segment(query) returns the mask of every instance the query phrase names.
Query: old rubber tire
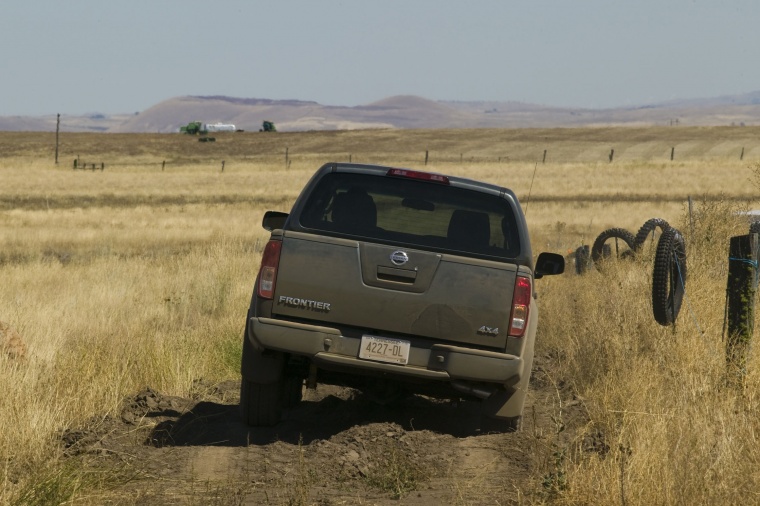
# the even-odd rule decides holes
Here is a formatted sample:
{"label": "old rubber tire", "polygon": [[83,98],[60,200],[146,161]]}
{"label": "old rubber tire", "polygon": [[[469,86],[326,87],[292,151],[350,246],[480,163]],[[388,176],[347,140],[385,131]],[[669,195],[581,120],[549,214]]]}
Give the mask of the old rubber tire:
{"label": "old rubber tire", "polygon": [[581,275],[588,271],[591,265],[590,249],[588,245],[584,245],[579,247],[575,250],[574,257],[575,268],[576,274]]}
{"label": "old rubber tire", "polygon": [[638,231],[635,237],[634,244],[635,250],[639,251],[649,237],[653,235],[656,229],[659,228],[661,233],[670,228],[669,223],[663,219],[659,218],[652,218],[645,222]]}
{"label": "old rubber tire", "polygon": [[680,310],[684,294],[687,274],[685,243],[682,235],[677,229],[671,228],[663,232],[658,241],[654,264],[652,286],[652,303],[654,318],[660,325],[667,326],[674,323]]}
{"label": "old rubber tire", "polygon": [[[602,261],[613,256],[617,258],[624,257],[631,255],[633,253],[625,253],[628,251],[634,252],[635,238],[631,232],[621,228],[612,228],[601,232],[594,242],[591,251],[591,256],[594,263],[597,264]],[[605,246],[608,240],[614,240],[614,244],[610,248],[609,253],[605,250]],[[623,248],[627,245],[627,249]]]}
{"label": "old rubber tire", "polygon": [[243,378],[241,382],[240,399],[240,410],[243,420],[247,425],[256,427],[261,426],[274,426],[280,421],[281,411],[282,381],[278,382],[265,384],[257,383]]}

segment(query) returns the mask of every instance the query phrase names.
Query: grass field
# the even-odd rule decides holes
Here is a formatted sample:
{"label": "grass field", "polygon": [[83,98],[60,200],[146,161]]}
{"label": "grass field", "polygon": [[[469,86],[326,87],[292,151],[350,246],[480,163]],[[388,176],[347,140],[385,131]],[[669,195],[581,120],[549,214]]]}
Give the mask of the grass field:
{"label": "grass field", "polygon": [[[0,133],[0,320],[17,328],[29,350],[25,362],[0,354],[0,504],[14,504],[27,490],[45,487],[68,466],[58,443],[61,432],[94,417],[113,415],[122,399],[147,385],[172,395],[189,395],[198,379],[237,379],[241,330],[266,233],[260,226],[264,210],[288,211],[303,184],[326,161],[376,162],[470,177],[513,188],[526,211],[535,251],[568,253],[612,226],[635,231],[650,217],[665,218],[686,236],[689,272],[686,300],[675,328],[657,326],[650,311],[652,248],[633,261],[576,277],[571,263],[565,275],[539,281],[541,322],[537,353],[554,359],[557,377],[570,384],[590,414],[587,428],[560,450],[563,479],[548,496],[525,493],[526,501],[559,504],[717,504],[760,503],[760,379],[757,352],[751,352],[743,387],[730,387],[725,380],[723,328],[729,236],[747,234],[747,222],[735,212],[760,207],[760,128],[593,129],[310,132],[285,134],[226,134],[207,144],[182,135],[61,134],[58,165],[54,164],[55,136],[48,133]],[[75,160],[106,165],[104,170],[72,170]],[[603,443],[594,452],[587,449],[589,434]]]}

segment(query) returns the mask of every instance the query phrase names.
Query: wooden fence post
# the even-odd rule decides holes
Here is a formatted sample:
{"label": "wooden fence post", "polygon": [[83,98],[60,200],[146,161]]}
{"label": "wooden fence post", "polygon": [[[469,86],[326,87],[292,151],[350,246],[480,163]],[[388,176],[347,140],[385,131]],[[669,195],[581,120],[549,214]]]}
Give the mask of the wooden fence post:
{"label": "wooden fence post", "polygon": [[744,155],[744,151],[745,149],[746,148],[742,147],[740,155],[740,161],[743,160]]}
{"label": "wooden fence post", "polygon": [[290,148],[286,147],[285,154],[285,165],[287,169],[289,166],[289,149]]}
{"label": "wooden fence post", "polygon": [[61,113],[57,114],[56,133],[55,159],[55,165],[58,165],[59,147],[59,136],[60,118],[60,114]]}
{"label": "wooden fence post", "polygon": [[690,239],[693,239],[694,235],[694,231],[693,208],[693,201],[691,196],[689,195],[687,199],[688,205],[688,210],[690,229]]}
{"label": "wooden fence post", "polygon": [[674,159],[674,154],[675,148],[673,147],[672,146],[671,151],[670,160],[673,161]]}
{"label": "wooden fence post", "polygon": [[165,167],[165,163],[166,163],[164,159],[162,162],[162,169],[160,170],[164,171]]}
{"label": "wooden fence post", "polygon": [[427,149],[425,152],[425,160],[424,164],[426,165],[428,164],[429,152]]}
{"label": "wooden fence post", "polygon": [[614,156],[614,148],[612,148],[609,154],[609,162],[612,163]]}
{"label": "wooden fence post", "polygon": [[221,165],[221,172],[224,172],[225,162],[226,161],[222,160]]}
{"label": "wooden fence post", "polygon": [[758,281],[758,234],[741,235],[730,238],[727,290],[726,326],[727,330],[726,356],[728,377],[729,381],[738,386],[742,386],[746,373],[746,363],[750,347],[754,324],[754,313],[755,297]]}
{"label": "wooden fence post", "polygon": [[546,164],[545,163],[547,155],[547,149],[544,149],[543,154],[542,163]]}

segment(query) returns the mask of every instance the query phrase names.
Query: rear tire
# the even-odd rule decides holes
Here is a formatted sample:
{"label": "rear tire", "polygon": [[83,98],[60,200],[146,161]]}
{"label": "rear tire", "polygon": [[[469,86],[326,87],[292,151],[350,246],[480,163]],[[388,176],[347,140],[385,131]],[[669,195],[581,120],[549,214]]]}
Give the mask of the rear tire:
{"label": "rear tire", "polygon": [[261,426],[274,426],[280,421],[281,413],[281,398],[283,387],[282,381],[266,384],[257,383],[243,378],[241,382],[240,401],[240,409],[243,420],[247,425],[256,427]]}
{"label": "rear tire", "polygon": [[263,355],[253,349],[246,332],[243,337],[241,364],[240,413],[242,419],[248,426],[272,426],[278,423],[281,417],[284,388],[284,372],[282,366],[282,354],[275,354]]}

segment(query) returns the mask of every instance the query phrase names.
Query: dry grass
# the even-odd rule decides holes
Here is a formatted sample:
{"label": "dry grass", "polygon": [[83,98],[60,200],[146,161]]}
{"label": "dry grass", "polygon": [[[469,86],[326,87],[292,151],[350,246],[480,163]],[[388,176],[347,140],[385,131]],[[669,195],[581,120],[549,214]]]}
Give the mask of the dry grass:
{"label": "dry grass", "polygon": [[[737,207],[729,202],[705,203],[696,217],[695,233],[688,237],[690,275],[683,309],[675,328],[662,328],[653,323],[648,295],[651,291],[651,257],[619,265],[603,274],[593,271],[587,276],[552,280],[542,285],[542,310],[553,314],[542,321],[543,346],[561,357],[562,377],[570,378],[592,416],[585,435],[601,434],[605,451],[584,451],[583,436],[569,450],[575,455],[569,468],[566,487],[560,501],[575,504],[600,503],[647,504],[714,504],[757,503],[760,478],[756,465],[760,458],[758,385],[757,354],[753,353],[743,389],[731,388],[726,380],[725,343],[722,338],[727,266],[727,237],[747,233],[746,222],[729,216]],[[683,230],[688,228],[683,218],[672,223]]]}
{"label": "dry grass", "polygon": [[[427,169],[482,179],[513,188],[525,205],[536,250],[567,251],[591,242],[601,230],[614,226],[635,230],[648,218],[660,216],[687,233],[689,260],[688,296],[675,329],[658,327],[650,312],[651,254],[601,273],[562,276],[539,281],[541,320],[539,353],[558,357],[558,372],[583,398],[591,417],[587,434],[602,434],[604,452],[585,451],[582,435],[566,449],[566,485],[538,501],[562,504],[760,503],[760,460],[757,353],[751,356],[745,389],[738,391],[725,386],[722,333],[728,236],[746,233],[746,222],[731,218],[733,211],[758,205],[751,155],[760,155],[757,131],[738,129],[643,129],[416,132],[385,131],[223,136],[212,147],[183,136],[70,134],[63,144],[61,160],[76,157],[106,163],[106,171],[72,171],[68,162],[53,167],[50,134],[0,133],[0,244],[0,320],[14,326],[27,342],[29,358],[23,366],[0,354],[0,503],[10,502],[44,470],[61,470],[56,435],[64,429],[113,412],[122,398],[147,385],[170,394],[186,395],[196,378],[236,378],[240,333],[266,232],[259,226],[265,209],[288,210],[301,187],[323,161],[334,160],[371,161],[424,168],[424,149],[432,151]],[[694,198],[693,232],[686,212],[688,195]],[[669,162],[670,145],[689,155]],[[617,150],[614,164],[605,160],[613,142]],[[744,162],[734,151],[747,145]],[[539,162],[544,148],[550,155],[546,164]],[[283,160],[287,146],[291,164]]]}

